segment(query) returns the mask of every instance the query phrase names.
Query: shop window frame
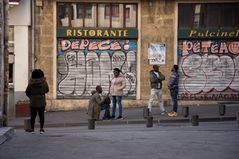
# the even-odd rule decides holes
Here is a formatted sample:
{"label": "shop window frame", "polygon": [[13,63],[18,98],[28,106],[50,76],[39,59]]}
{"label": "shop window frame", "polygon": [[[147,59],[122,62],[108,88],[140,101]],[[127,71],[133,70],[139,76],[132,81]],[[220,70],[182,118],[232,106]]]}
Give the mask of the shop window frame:
{"label": "shop window frame", "polygon": [[[239,27],[239,22],[236,22],[237,11],[239,10],[239,4],[238,2],[235,2],[231,3],[191,3],[179,3],[178,6],[178,16],[179,14],[178,27],[180,29],[213,29],[228,28],[232,28]],[[224,8],[222,6],[224,5],[229,5],[234,6],[230,9],[232,9],[232,17],[231,26],[223,26],[222,23],[222,14],[224,14],[223,11]],[[212,26],[209,26],[209,18],[210,16],[208,12],[210,5],[215,5],[216,8],[218,4],[219,12],[218,10],[218,15],[216,20],[216,24]],[[179,11],[184,10],[183,5],[191,5],[192,9],[192,13],[191,15],[181,15]],[[194,26],[194,17],[198,15],[203,18],[201,19],[200,19],[202,23],[201,26],[197,27]],[[180,21],[180,17],[186,17],[188,16],[189,18],[188,26],[184,27],[183,28],[182,21]],[[199,4],[201,5],[201,10],[199,14],[195,14],[195,6]],[[183,13],[182,11],[181,13]]]}
{"label": "shop window frame", "polygon": [[[95,2],[89,3],[91,2],[57,2],[57,16],[56,14],[57,20],[57,26],[58,28],[63,27],[69,28],[72,27],[71,21],[73,18],[73,11],[71,5],[73,3],[77,5],[77,10],[78,12],[78,5],[82,5],[83,7],[83,25],[82,27],[90,28],[92,27],[86,27],[85,24],[85,19],[87,19],[86,14],[86,8],[87,4],[91,4],[93,6],[95,3],[96,7],[96,26],[92,28],[95,28],[99,27],[98,9],[99,5],[100,4],[106,4],[110,6],[110,17],[109,15],[110,21],[110,26],[108,27],[102,27],[105,28],[112,28],[112,18],[114,17],[118,17],[120,16],[119,9],[119,5],[122,4],[123,4],[123,28],[137,28],[138,26],[138,4],[136,3],[105,3],[99,2],[99,3]],[[136,15],[134,21],[135,19],[135,26],[131,27],[126,27],[126,12],[127,8],[125,6],[127,5],[135,5],[136,9]],[[58,8],[61,5],[65,6],[68,13],[68,26],[63,26],[60,21],[61,21],[61,19]],[[112,15],[113,11],[113,7],[117,5],[118,5],[118,14],[114,13],[116,14]],[[109,16],[105,13],[104,17],[108,17]],[[93,13],[92,12],[91,17],[93,17]],[[79,16],[77,12],[77,17]],[[121,26],[120,28],[122,28]]]}

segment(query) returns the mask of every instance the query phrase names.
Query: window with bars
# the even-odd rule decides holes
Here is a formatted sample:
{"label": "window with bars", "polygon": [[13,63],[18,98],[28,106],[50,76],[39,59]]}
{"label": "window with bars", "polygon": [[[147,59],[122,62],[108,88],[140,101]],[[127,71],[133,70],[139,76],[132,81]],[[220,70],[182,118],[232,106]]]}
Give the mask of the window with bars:
{"label": "window with bars", "polygon": [[92,12],[93,14],[92,9],[92,4],[87,4],[87,6],[86,4],[84,8],[85,10],[85,18],[90,18],[88,19],[92,18]]}
{"label": "window with bars", "polygon": [[57,23],[58,27],[95,27],[118,28],[136,28],[137,26],[137,4],[129,4],[101,3],[78,3],[74,2],[70,3],[69,2],[63,3],[65,2],[60,2],[58,3],[57,4]]}
{"label": "window with bars", "polygon": [[178,27],[182,29],[185,28],[231,28],[238,27],[239,25],[239,3],[209,3],[197,4],[181,3],[179,4],[178,15],[178,19],[179,19],[178,23]]}
{"label": "window with bars", "polygon": [[[119,5],[117,4],[112,4],[111,6],[109,5],[105,5],[105,17],[108,17],[109,19],[110,16],[115,17],[119,17]],[[111,12],[112,10],[112,14]]]}

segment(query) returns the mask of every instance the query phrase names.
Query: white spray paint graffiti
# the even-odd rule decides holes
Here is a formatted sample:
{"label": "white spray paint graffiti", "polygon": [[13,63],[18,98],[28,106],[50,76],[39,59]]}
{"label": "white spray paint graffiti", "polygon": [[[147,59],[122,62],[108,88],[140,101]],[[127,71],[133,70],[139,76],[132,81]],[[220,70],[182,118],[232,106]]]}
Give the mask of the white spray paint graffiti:
{"label": "white spray paint graffiti", "polygon": [[57,76],[58,82],[58,90],[57,94],[59,98],[83,98],[87,97],[91,95],[91,91],[94,90],[96,85],[101,85],[103,89],[103,93],[105,94],[109,93],[110,81],[112,77],[112,69],[116,67],[120,68],[127,79],[126,86],[124,90],[124,96],[131,97],[135,98],[136,94],[136,40],[89,40],[83,39],[81,40],[62,40],[58,40],[58,47],[57,66],[58,72]]}
{"label": "white spray paint graffiti", "polygon": [[202,100],[239,100],[239,71],[238,67],[239,59],[239,43],[237,42],[199,41],[181,41],[179,46],[179,50],[180,80],[180,88],[179,95],[181,99],[193,100],[197,99]]}

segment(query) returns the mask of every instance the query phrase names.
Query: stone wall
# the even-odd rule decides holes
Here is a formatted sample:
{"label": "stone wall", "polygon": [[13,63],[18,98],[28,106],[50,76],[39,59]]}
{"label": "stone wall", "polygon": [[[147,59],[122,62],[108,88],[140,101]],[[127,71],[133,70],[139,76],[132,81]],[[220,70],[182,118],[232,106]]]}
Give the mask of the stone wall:
{"label": "stone wall", "polygon": [[47,95],[47,110],[53,110],[51,111],[59,110],[58,108],[57,110],[57,105],[52,105],[55,104],[51,101],[56,99],[55,98],[55,81],[54,83],[55,75],[55,60],[56,56],[55,45],[56,45],[55,40],[56,25],[55,24],[55,17],[56,17],[54,9],[55,9],[55,4],[56,4],[55,0],[44,0],[43,5],[42,7],[36,7],[36,27],[35,31],[36,37],[36,42],[35,63],[35,68],[39,68],[43,70],[49,86],[49,92]]}
{"label": "stone wall", "polygon": [[[141,35],[139,40],[141,44],[139,48],[137,61],[139,59],[138,63],[138,67],[141,75],[138,79],[138,84],[140,84],[140,88],[136,90],[141,92],[138,100],[123,100],[124,107],[129,107],[146,106],[148,98],[150,89],[149,76],[149,71],[153,68],[148,63],[148,51],[147,51],[149,43],[161,42],[166,44],[166,49],[167,53],[166,60],[166,64],[161,66],[160,70],[165,74],[166,78],[165,82],[163,84],[164,99],[168,101],[169,97],[169,93],[166,85],[170,72],[171,67],[174,63],[174,53],[176,53],[174,46],[177,44],[174,44],[175,20],[175,1],[157,0],[153,0],[152,6],[149,6],[149,1],[143,0],[139,2],[139,10],[142,10],[138,14],[139,22],[141,22],[138,29]],[[84,100],[56,99],[56,29],[56,0],[44,0],[43,7],[36,7],[36,50],[35,54],[36,58],[36,68],[41,68],[45,73],[46,78],[50,88],[50,91],[47,95],[47,110],[55,111],[58,110],[65,110],[86,109],[88,104],[88,100]]]}
{"label": "stone wall", "polygon": [[36,42],[35,63],[35,68],[40,68],[44,71],[45,75],[46,78],[49,85],[50,91],[47,96],[48,99],[54,99],[54,84],[55,86],[54,80],[54,76],[55,72],[54,68],[55,52],[54,47],[56,44],[54,40],[55,40],[55,25],[54,23],[55,19],[54,8],[55,1],[49,0],[44,0],[43,7],[36,7],[36,33]]}
{"label": "stone wall", "polygon": [[140,63],[141,71],[141,79],[140,77],[141,86],[140,90],[142,99],[147,99],[150,91],[149,79],[149,72],[152,68],[152,66],[148,64],[148,44],[151,43],[161,42],[166,44],[166,64],[160,66],[160,71],[166,76],[166,80],[163,83],[163,99],[169,99],[169,92],[167,86],[167,82],[169,78],[171,68],[174,63],[175,59],[174,58],[176,53],[174,41],[176,37],[174,37],[175,27],[175,13],[174,15],[175,7],[175,1],[157,0],[159,1],[152,1],[152,6],[150,6],[148,1],[141,1],[141,29],[140,27],[141,35],[141,53],[140,55],[141,59]]}

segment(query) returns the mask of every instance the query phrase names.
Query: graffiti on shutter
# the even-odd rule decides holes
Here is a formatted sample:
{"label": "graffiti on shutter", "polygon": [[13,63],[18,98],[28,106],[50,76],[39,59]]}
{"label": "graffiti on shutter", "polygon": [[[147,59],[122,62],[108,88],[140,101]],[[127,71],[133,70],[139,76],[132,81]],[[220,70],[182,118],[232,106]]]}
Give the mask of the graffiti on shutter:
{"label": "graffiti on shutter", "polygon": [[183,100],[239,100],[239,41],[211,40],[179,40],[178,43],[178,56],[180,71],[179,98]]}
{"label": "graffiti on shutter", "polygon": [[94,39],[58,39],[57,64],[57,94],[58,98],[86,98],[90,96],[92,90],[95,90],[96,85],[101,85],[103,89],[103,94],[109,93],[110,83],[113,74],[112,70],[116,67],[120,68],[123,74],[126,78],[126,87],[124,90],[124,96],[131,98],[136,98],[136,49],[137,47],[136,40],[128,40]]}

